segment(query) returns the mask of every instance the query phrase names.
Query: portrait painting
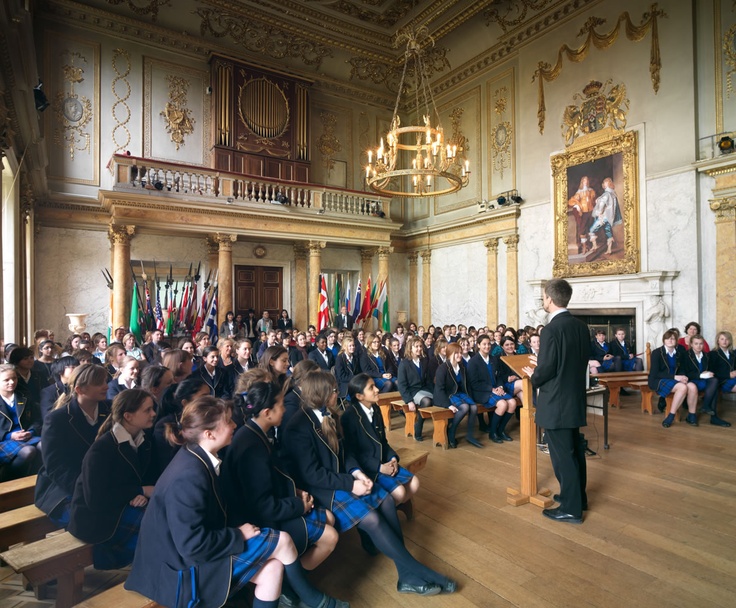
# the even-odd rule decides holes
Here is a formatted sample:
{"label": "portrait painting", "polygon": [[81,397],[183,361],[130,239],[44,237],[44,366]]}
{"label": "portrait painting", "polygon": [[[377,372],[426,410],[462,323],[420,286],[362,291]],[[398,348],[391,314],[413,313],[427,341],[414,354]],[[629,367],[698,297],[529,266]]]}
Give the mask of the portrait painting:
{"label": "portrait painting", "polygon": [[639,268],[639,251],[637,151],[636,132],[614,132],[610,138],[587,147],[578,147],[552,157],[555,210],[555,247],[554,276],[586,276],[637,273]]}

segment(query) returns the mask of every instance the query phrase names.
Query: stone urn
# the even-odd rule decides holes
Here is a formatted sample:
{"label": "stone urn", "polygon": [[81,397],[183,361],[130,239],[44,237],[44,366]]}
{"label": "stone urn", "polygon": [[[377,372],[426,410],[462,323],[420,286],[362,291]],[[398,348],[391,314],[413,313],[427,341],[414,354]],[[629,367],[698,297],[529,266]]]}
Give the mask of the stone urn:
{"label": "stone urn", "polygon": [[75,334],[81,333],[87,328],[86,319],[89,315],[89,313],[70,313],[65,315],[69,318],[69,322],[68,327],[71,332]]}

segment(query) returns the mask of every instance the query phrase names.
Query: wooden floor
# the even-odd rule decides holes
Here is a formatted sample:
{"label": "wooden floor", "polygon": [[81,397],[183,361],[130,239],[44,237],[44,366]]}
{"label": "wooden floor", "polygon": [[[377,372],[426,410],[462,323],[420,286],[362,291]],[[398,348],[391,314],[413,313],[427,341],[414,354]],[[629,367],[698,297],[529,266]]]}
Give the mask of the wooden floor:
{"label": "wooden floor", "polygon": [[[431,453],[426,467],[420,474],[422,487],[415,501],[415,519],[407,523],[400,513],[409,550],[422,561],[459,581],[458,593],[427,598],[396,594],[396,571],[387,557],[370,557],[361,550],[356,531],[348,531],[333,554],[312,576],[322,590],[349,601],[353,608],[394,607],[493,607],[497,606],[542,607],[736,607],[736,426],[726,429],[710,425],[706,415],[698,429],[678,422],[669,429],[661,428],[661,415],[640,414],[638,394],[622,398],[623,409],[610,412],[610,450],[603,451],[601,416],[590,415],[585,434],[597,456],[588,457],[588,494],[590,507],[581,526],[549,521],[533,506],[512,507],[506,503],[505,488],[519,485],[519,442],[497,445],[484,440],[486,447],[478,450],[461,441],[457,450],[446,451],[423,444]],[[558,491],[547,454],[538,453],[540,487]],[[36,606],[31,597],[2,593],[12,576],[0,582],[0,606]],[[402,437],[399,419],[395,417],[390,442],[397,446],[418,444]],[[736,404],[722,405],[722,417],[736,423]],[[101,583],[89,572],[86,586],[97,591]],[[518,439],[518,428],[512,422],[509,434]],[[107,584],[121,581],[121,576],[112,576]]]}

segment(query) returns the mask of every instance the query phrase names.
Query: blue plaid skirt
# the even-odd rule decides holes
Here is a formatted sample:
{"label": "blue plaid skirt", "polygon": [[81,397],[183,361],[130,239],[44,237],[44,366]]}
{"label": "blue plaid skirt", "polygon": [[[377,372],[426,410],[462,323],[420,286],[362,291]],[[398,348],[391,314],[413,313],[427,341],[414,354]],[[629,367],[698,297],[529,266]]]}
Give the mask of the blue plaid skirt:
{"label": "blue plaid skirt", "polygon": [[288,533],[291,537],[300,555],[304,553],[308,548],[319,540],[324,532],[327,522],[327,513],[325,509],[318,508],[314,508],[309,514],[288,520],[279,522],[278,526],[281,531]]}
{"label": "blue plaid skirt", "polygon": [[265,564],[273,553],[279,541],[279,531],[268,528],[261,528],[259,535],[246,541],[246,551],[233,556],[232,563],[232,568],[230,596],[242,589]]}
{"label": "blue plaid skirt", "polygon": [[731,378],[729,379],[724,381],[721,385],[721,389],[723,393],[729,393],[733,391],[734,387],[736,387],[736,378]]}
{"label": "blue plaid skirt", "polygon": [[451,405],[458,406],[464,403],[465,404],[472,405],[476,402],[468,395],[464,393],[456,393],[450,396],[450,401]]}
{"label": "blue plaid skirt", "polygon": [[487,407],[492,407],[496,405],[499,401],[504,400],[508,400],[513,398],[513,391],[509,392],[506,392],[501,396],[491,393],[489,399],[484,405]]}
{"label": "blue plaid skirt", "polygon": [[338,532],[342,533],[347,531],[356,525],[363,519],[373,511],[378,508],[388,495],[388,492],[375,483],[372,491],[369,495],[358,497],[349,492],[341,490],[336,490],[334,496],[331,508],[336,520],[335,527]]}
{"label": "blue plaid skirt", "polygon": [[132,563],[142,519],[146,508],[128,506],[127,504],[121,516],[113,536],[105,542],[94,545],[93,550],[93,560],[94,568],[98,570],[108,570],[124,568]]}
{"label": "blue plaid skirt", "polygon": [[507,382],[502,385],[504,389],[507,394],[511,394],[513,397],[515,386],[515,381],[511,382]]}
{"label": "blue plaid skirt", "polygon": [[601,362],[600,370],[603,372],[607,372],[611,370],[614,366],[614,359],[609,359]]}
{"label": "blue plaid skirt", "polygon": [[665,397],[671,393],[673,389],[678,383],[678,381],[673,379],[664,379],[659,381],[657,389],[657,394],[661,397]]}
{"label": "blue plaid skirt", "polygon": [[409,482],[413,478],[413,474],[406,469],[400,466],[396,476],[392,476],[381,473],[378,473],[376,483],[389,494],[397,488]]}
{"label": "blue plaid skirt", "polygon": [[10,439],[0,442],[0,464],[8,464],[12,462],[21,450],[23,448],[27,446],[34,446],[41,441],[41,437],[33,437],[29,440],[24,442]]}
{"label": "blue plaid skirt", "polygon": [[630,372],[635,370],[638,360],[636,357],[632,359],[622,359],[622,367],[623,371]]}

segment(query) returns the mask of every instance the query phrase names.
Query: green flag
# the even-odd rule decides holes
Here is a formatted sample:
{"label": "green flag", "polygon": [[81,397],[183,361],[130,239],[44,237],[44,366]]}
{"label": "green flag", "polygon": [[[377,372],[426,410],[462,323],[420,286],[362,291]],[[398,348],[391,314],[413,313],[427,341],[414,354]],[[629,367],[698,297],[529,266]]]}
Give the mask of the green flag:
{"label": "green flag", "polygon": [[333,304],[334,312],[334,317],[336,318],[340,315],[341,299],[340,279],[339,275],[336,275],[335,283],[334,298],[334,306]]}
{"label": "green flag", "polygon": [[131,310],[129,324],[130,331],[137,339],[140,342],[142,338],[140,326],[140,312],[138,295],[137,282],[134,282],[131,303]]}

